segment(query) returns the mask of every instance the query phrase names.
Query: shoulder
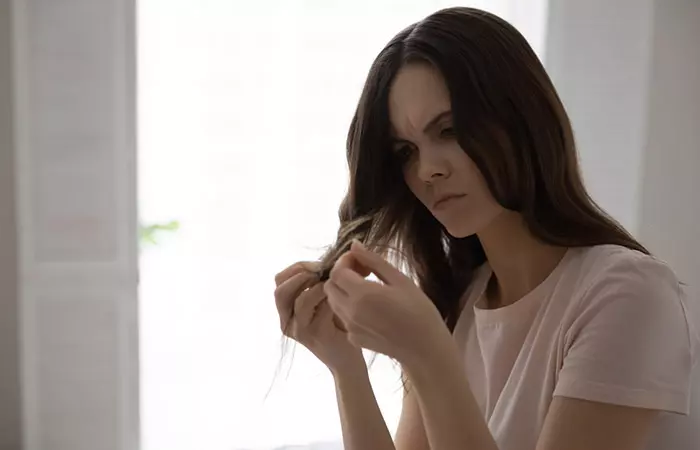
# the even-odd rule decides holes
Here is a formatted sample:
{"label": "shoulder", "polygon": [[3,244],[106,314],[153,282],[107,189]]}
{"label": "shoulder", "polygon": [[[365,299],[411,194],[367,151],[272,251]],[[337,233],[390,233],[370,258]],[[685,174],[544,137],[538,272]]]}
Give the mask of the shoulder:
{"label": "shoulder", "polygon": [[667,263],[651,255],[616,245],[602,245],[571,250],[576,254],[572,258],[570,278],[575,280],[580,301],[594,301],[599,295],[612,295],[616,292],[627,295],[634,294],[640,298],[658,297],[676,299],[680,300],[682,296],[682,286],[677,276]]}
{"label": "shoulder", "polygon": [[587,332],[596,333],[608,328],[611,333],[619,334],[624,329],[626,336],[635,336],[641,341],[656,338],[668,342],[674,334],[677,344],[696,348],[696,324],[692,323],[683,286],[670,266],[659,258],[619,246],[607,245],[577,250],[576,261],[572,264],[579,272],[575,277],[579,285],[572,296],[567,323],[569,335],[573,338]]}
{"label": "shoulder", "polygon": [[564,359],[556,391],[557,395],[615,404],[687,413],[690,375],[697,357],[698,339],[681,284],[673,271],[666,263],[655,257],[617,246],[601,246],[577,250],[569,265],[571,279],[578,283],[578,289],[574,290],[564,318],[559,324],[564,335],[563,350]]}

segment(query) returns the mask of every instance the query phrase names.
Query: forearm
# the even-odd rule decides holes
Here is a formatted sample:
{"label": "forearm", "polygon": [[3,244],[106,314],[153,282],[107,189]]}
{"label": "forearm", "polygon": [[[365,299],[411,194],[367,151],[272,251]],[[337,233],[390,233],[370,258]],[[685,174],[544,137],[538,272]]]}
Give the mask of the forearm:
{"label": "forearm", "polygon": [[336,393],[341,422],[344,446],[345,450],[396,450],[393,441],[380,410],[370,383],[368,372],[363,359],[360,365],[355,365],[345,370],[341,373],[334,374]]}
{"label": "forearm", "polygon": [[421,360],[404,366],[413,388],[420,408],[427,437],[432,450],[498,450],[471,390],[463,367],[456,348],[451,340],[448,345],[447,341],[438,346],[441,350]]}

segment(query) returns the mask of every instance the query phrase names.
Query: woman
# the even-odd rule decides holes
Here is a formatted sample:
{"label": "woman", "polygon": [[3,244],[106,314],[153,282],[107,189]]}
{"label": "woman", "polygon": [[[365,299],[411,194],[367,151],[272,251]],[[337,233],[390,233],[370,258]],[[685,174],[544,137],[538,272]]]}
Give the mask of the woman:
{"label": "woman", "polygon": [[[295,263],[276,276],[276,300],[284,333],[308,347],[330,370],[335,378],[345,449],[468,450],[587,450],[698,449],[700,442],[690,414],[691,388],[698,336],[688,318],[681,286],[672,272],[591,201],[581,182],[571,125],[547,74],[523,37],[507,23],[481,10],[454,8],[438,12],[400,32],[378,56],[371,69],[348,135],[349,190],[340,208],[341,227],[337,242],[318,263]],[[394,442],[387,429],[371,389],[361,347],[385,354],[401,363],[406,384],[402,414]],[[381,282],[364,279],[372,272]]]}

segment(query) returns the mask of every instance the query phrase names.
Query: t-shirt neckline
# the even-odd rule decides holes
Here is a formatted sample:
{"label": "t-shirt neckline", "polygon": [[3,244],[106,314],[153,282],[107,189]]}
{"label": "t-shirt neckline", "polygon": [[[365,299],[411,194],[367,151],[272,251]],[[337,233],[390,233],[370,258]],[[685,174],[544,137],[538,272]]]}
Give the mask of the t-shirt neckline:
{"label": "t-shirt neckline", "polygon": [[569,248],[555,267],[543,281],[519,300],[509,305],[493,309],[486,309],[480,306],[485,303],[485,291],[492,276],[493,272],[488,262],[484,263],[488,265],[482,273],[483,275],[479,282],[480,283],[476,292],[477,297],[473,304],[473,309],[476,321],[483,325],[494,323],[501,323],[505,321],[521,320],[528,316],[528,312],[537,305],[539,305],[542,300],[557,282],[571,257],[573,249]]}

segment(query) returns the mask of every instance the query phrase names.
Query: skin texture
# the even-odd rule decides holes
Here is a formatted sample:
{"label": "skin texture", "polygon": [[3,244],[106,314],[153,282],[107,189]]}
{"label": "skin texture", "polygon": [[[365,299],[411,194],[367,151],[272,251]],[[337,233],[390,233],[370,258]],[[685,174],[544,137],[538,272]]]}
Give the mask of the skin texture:
{"label": "skin texture", "polygon": [[335,317],[328,304],[324,290],[324,283],[320,281],[316,273],[316,263],[298,262],[286,268],[275,277],[276,288],[275,293],[276,304],[280,320],[280,328],[284,334],[302,344],[324,363],[333,372],[341,371],[346,367],[364,363],[361,350],[349,343],[343,326]]}
{"label": "skin texture", "polygon": [[[389,112],[395,141],[392,150],[403,156],[405,182],[411,191],[442,224],[452,236],[460,237],[477,234],[488,255],[489,261],[497,276],[490,293],[492,305],[504,306],[512,303],[523,296],[544,280],[557,264],[567,250],[542,243],[531,235],[520,215],[505,209],[495,200],[478,168],[455,139],[450,115],[442,114],[450,111],[449,93],[440,72],[428,64],[409,64],[398,72],[389,94]],[[464,194],[465,196],[438,207],[434,206],[437,199],[447,194]]]}
{"label": "skin texture", "polygon": [[[427,64],[410,64],[398,72],[389,96],[389,112],[394,139],[393,151],[400,154],[404,162],[404,179],[411,191],[445,227],[450,234],[456,237],[465,237],[475,234],[505,212],[492,196],[483,177],[474,163],[456,141],[452,125],[450,100],[447,88],[439,72]],[[440,207],[433,206],[440,196],[456,194],[465,196]]]}

